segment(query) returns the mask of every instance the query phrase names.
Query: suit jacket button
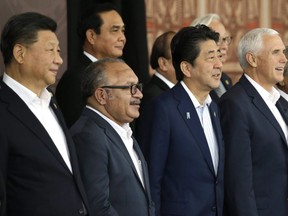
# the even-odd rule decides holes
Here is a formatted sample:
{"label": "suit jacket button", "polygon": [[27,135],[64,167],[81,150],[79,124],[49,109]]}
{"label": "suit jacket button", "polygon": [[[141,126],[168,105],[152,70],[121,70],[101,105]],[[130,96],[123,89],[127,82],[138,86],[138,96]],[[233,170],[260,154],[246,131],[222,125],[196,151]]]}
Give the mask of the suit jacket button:
{"label": "suit jacket button", "polygon": [[78,213],[79,211],[79,214],[84,215],[84,209],[80,208],[82,209],[79,209]]}
{"label": "suit jacket button", "polygon": [[216,211],[216,207],[214,206],[210,209],[214,212]]}

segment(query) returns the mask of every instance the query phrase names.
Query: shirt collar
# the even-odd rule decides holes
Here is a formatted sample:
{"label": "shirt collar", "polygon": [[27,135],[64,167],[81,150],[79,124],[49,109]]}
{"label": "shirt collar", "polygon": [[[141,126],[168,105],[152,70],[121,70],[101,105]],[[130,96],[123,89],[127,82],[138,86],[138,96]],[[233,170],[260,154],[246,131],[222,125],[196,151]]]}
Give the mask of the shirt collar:
{"label": "shirt collar", "polygon": [[201,105],[194,95],[189,89],[186,84],[182,81],[180,82],[187,93],[192,101],[193,104],[195,108],[197,108],[205,106],[205,105],[210,106],[210,105],[212,101],[212,100],[209,94],[208,95],[206,99],[205,100],[203,105]]}
{"label": "shirt collar", "polygon": [[281,96],[286,100],[288,101],[288,94],[280,89],[278,88],[276,89],[279,91],[280,95]]}
{"label": "shirt collar", "polygon": [[272,91],[270,92],[269,92],[265,89],[249,76],[246,74],[244,74],[245,76],[248,80],[255,88],[260,95],[264,101],[268,101],[274,104],[274,106],[280,97],[280,93],[274,88],[276,87],[272,87]]}
{"label": "shirt collar", "polygon": [[105,120],[116,130],[119,135],[124,137],[127,138],[131,138],[132,134],[132,131],[129,125],[129,123],[126,123],[121,126],[107,117],[97,110],[90,106],[85,106],[95,112],[99,115]]}
{"label": "shirt collar", "polygon": [[98,59],[89,53],[85,51],[83,51],[84,55],[86,55],[92,62],[96,62]]}
{"label": "shirt collar", "polygon": [[169,88],[172,88],[175,84],[171,82],[171,81],[166,78],[161,74],[159,72],[155,71],[155,76],[156,76],[169,86]]}
{"label": "shirt collar", "polygon": [[24,86],[5,73],[4,72],[3,78],[3,82],[6,84],[29,106],[34,103],[37,102],[41,104],[42,106],[47,107],[49,106],[52,95],[46,88],[44,88],[39,97],[33,92],[29,89]]}

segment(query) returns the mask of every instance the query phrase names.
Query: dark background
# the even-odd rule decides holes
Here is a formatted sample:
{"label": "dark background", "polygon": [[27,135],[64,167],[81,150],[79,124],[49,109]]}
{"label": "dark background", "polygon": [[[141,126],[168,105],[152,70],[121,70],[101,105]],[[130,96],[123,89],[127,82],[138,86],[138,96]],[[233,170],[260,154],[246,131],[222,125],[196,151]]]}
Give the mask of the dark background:
{"label": "dark background", "polygon": [[[126,31],[125,33],[127,41],[124,50],[123,58],[126,62],[134,71],[137,75],[140,81],[146,83],[149,79],[149,70],[146,26],[145,4],[144,0],[64,0],[1,0],[0,5],[0,30],[2,31],[4,25],[10,16],[20,13],[29,11],[33,11],[41,13],[51,17],[58,22],[57,35],[60,41],[61,55],[64,61],[57,79],[59,80],[63,74],[67,69],[72,68],[77,61],[77,56],[81,50],[81,43],[77,35],[77,27],[80,17],[80,15],[85,8],[96,3],[106,2],[110,2],[116,5],[120,12],[126,27]],[[0,63],[0,75],[4,72],[3,60],[1,54]],[[52,89],[55,89],[56,83]]]}

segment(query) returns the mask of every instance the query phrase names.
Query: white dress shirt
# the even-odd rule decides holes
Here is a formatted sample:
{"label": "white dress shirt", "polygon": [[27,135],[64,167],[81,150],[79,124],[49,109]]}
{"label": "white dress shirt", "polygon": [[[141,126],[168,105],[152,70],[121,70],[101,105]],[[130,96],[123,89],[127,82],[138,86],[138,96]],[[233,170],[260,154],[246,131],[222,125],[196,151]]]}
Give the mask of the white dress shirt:
{"label": "white dress shirt", "polygon": [[69,151],[68,150],[66,138],[62,128],[59,123],[57,118],[55,114],[50,106],[51,94],[47,89],[44,89],[39,97],[33,92],[9,76],[4,72],[3,78],[3,82],[7,84],[25,103],[32,112],[40,122],[47,132],[61,155],[66,164],[72,173],[72,167],[71,167]]}
{"label": "white dress shirt", "polygon": [[215,173],[217,174],[218,167],[219,161],[219,154],[218,145],[214,129],[212,123],[209,110],[209,107],[212,101],[212,100],[209,94],[208,95],[203,105],[202,106],[199,102],[183,81],[181,81],[181,83],[183,87],[189,96],[196,110],[203,129],[208,145],[214,168]]}

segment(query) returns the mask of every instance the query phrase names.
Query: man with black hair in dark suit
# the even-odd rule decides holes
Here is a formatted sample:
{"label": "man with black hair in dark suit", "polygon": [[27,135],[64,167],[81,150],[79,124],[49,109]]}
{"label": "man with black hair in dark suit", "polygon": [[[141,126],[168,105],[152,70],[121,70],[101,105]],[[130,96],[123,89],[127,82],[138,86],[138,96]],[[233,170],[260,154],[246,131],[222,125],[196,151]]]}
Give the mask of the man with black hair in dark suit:
{"label": "man with black hair in dark suit", "polygon": [[123,49],[126,42],[126,38],[124,34],[125,30],[125,26],[121,17],[115,6],[110,3],[103,3],[101,4],[96,4],[88,8],[83,14],[78,29],[78,33],[83,45],[83,52],[79,55],[79,59],[74,68],[68,69],[58,83],[56,90],[56,97],[63,114],[68,127],[69,127],[78,119],[85,104],[81,95],[80,84],[83,70],[91,63],[103,58],[110,57],[121,57],[123,54]]}
{"label": "man with black hair in dark suit", "polygon": [[63,61],[60,55],[59,42],[55,33],[57,26],[56,22],[47,16],[32,12],[12,16],[5,25],[1,35],[1,46],[5,67],[5,72],[0,82],[0,173],[4,180],[4,192],[0,176],[0,208],[4,215],[15,216],[23,215],[60,216],[70,216],[87,215],[88,205],[83,185],[81,181],[75,146],[53,96],[47,88],[55,82],[58,71]]}

